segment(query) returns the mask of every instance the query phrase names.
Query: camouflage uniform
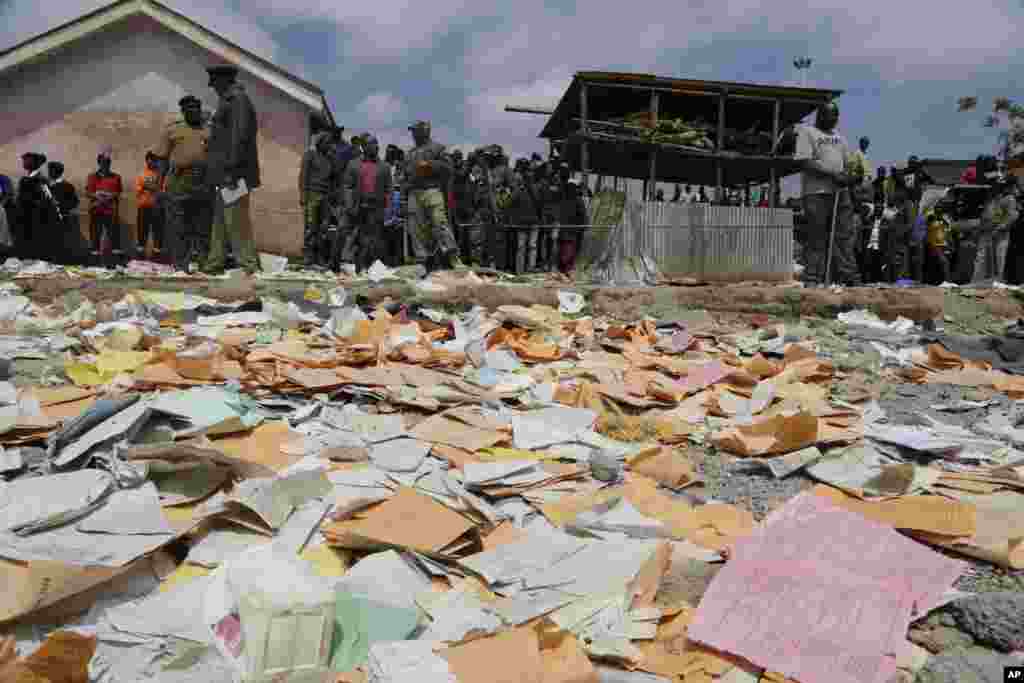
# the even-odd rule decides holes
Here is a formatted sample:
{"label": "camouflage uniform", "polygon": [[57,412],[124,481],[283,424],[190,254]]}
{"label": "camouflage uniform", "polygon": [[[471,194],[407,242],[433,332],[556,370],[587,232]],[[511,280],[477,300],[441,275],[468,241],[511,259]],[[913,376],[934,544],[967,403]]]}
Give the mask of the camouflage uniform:
{"label": "camouflage uniform", "polygon": [[336,160],[330,155],[329,139],[323,132],[315,136],[311,146],[304,156],[299,176],[299,189],[303,199],[304,227],[303,254],[305,266],[329,265],[330,257],[325,231],[328,208],[328,200],[338,180]]}
{"label": "camouflage uniform", "polygon": [[166,246],[177,268],[186,269],[192,256],[202,260],[209,251],[210,236],[212,221],[212,196],[202,180],[201,169],[173,169],[167,180],[164,206],[166,218]]}
{"label": "camouflage uniform", "polygon": [[208,127],[202,120],[199,100],[188,95],[179,102],[184,112],[194,106],[197,111],[196,126],[191,125],[183,118],[176,121],[165,130],[154,156],[169,162],[163,191],[158,200],[164,208],[166,219],[165,248],[176,267],[187,270],[193,255],[201,260],[208,253],[212,219],[212,194],[206,180],[206,147],[209,135]]}
{"label": "camouflage uniform", "polygon": [[[445,198],[442,189],[447,187],[447,178],[450,172],[443,145],[427,140],[406,154],[406,177],[408,181],[410,217],[414,233],[422,244],[429,258],[457,253],[458,246],[452,233],[447,214]],[[422,131],[429,135],[429,123],[420,122],[409,129],[417,132]],[[421,162],[428,162],[431,166],[429,170],[421,170],[418,166]]]}

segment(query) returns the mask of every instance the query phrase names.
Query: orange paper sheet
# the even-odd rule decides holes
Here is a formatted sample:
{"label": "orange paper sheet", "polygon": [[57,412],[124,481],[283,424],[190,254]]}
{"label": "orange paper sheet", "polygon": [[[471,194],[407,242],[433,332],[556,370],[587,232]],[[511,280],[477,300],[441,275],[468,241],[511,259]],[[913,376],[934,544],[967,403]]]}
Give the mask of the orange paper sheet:
{"label": "orange paper sheet", "polygon": [[823,496],[846,509],[878,522],[890,525],[898,529],[928,532],[954,538],[969,537],[975,533],[977,527],[976,512],[974,506],[938,496],[907,496],[881,501],[863,501],[849,496],[838,490],[826,485],[817,485],[813,490],[815,494]]}

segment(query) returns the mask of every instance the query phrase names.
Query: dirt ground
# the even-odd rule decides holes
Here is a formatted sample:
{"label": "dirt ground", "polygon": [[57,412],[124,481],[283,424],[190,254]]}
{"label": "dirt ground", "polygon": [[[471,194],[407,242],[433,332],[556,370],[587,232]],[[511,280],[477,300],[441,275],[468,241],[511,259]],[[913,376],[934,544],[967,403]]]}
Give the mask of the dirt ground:
{"label": "dirt ground", "polygon": [[[723,286],[593,287],[554,283],[540,285],[522,284],[452,284],[442,292],[421,292],[406,282],[372,284],[365,282],[341,283],[353,297],[365,297],[367,303],[394,301],[458,308],[479,305],[491,310],[503,305],[543,304],[558,307],[557,290],[570,289],[587,295],[590,313],[632,320],[641,315],[663,317],[678,309],[704,309],[709,311],[765,315],[784,318],[807,316],[833,318],[842,311],[866,309],[889,321],[901,316],[920,322],[927,320],[966,320],[967,331],[983,331],[990,322],[1024,317],[1024,296],[1012,291],[992,289],[890,288],[806,289],[793,285],[750,283]],[[96,302],[116,302],[130,291],[142,289],[184,291],[223,301],[247,300],[264,296],[296,297],[306,289],[309,283],[298,282],[234,280],[214,281],[120,280],[42,279],[17,280],[27,296],[43,305],[74,291]],[[316,287],[325,288],[324,283],[314,283]]]}

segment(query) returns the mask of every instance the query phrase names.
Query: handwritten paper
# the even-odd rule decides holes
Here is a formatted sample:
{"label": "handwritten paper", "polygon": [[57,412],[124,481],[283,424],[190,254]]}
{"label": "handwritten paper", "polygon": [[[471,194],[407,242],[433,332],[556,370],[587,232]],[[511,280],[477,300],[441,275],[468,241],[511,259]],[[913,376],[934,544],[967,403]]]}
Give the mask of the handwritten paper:
{"label": "handwritten paper", "polygon": [[732,560],[718,573],[700,603],[688,632],[690,639],[722,651],[747,658],[759,666],[801,681],[827,680],[833,683],[882,683],[896,673],[898,659],[906,650],[905,634],[916,605],[932,603],[959,576],[964,564],[930,551],[885,526],[853,514],[812,493],[804,493],[774,512],[755,532],[734,544]]}

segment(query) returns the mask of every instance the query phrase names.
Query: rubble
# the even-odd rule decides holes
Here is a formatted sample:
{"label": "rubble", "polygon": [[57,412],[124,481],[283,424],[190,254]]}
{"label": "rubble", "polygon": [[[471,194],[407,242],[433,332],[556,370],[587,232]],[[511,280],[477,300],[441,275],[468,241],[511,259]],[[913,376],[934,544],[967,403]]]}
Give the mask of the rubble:
{"label": "rubble", "polygon": [[[92,301],[87,292],[43,304],[16,287],[0,289],[0,348],[11,351],[13,380],[0,381],[0,570],[0,634],[14,634],[19,651],[6,666],[21,667],[42,680],[59,680],[32,668],[49,649],[61,649],[89,681],[186,680],[384,680],[705,681],[882,681],[920,671],[926,681],[1005,662],[987,649],[1021,650],[1019,593],[957,594],[950,590],[970,572],[1024,570],[1024,462],[1012,401],[1024,395],[1018,376],[990,361],[961,355],[908,318],[890,322],[856,309],[826,328],[813,319],[723,316],[695,310],[613,316],[588,289],[549,288],[542,304],[519,299],[474,307],[362,296],[360,278],[307,279],[277,268],[270,277],[301,280],[301,295],[282,298],[266,291],[236,298],[136,288],[113,300]],[[443,273],[426,279],[434,301],[464,298],[470,277]],[[377,292],[405,284],[406,272],[380,267],[363,282]],[[86,278],[95,274],[8,263],[11,273]],[[845,612],[860,601],[874,605],[872,630]],[[19,371],[24,358],[50,365],[44,378]],[[745,616],[723,625],[733,602]],[[119,278],[146,270],[132,264]],[[886,387],[908,394],[904,405]]]}

